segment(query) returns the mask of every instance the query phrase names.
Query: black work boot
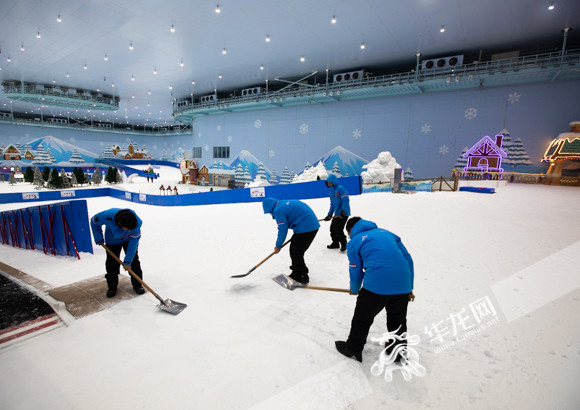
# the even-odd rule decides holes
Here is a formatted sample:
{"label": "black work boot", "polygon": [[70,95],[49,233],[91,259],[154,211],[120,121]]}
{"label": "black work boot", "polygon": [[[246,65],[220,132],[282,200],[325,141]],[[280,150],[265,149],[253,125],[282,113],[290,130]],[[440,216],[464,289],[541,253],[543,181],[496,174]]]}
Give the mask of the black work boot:
{"label": "black work boot", "polygon": [[362,352],[356,352],[350,349],[345,341],[335,341],[335,345],[337,350],[342,354],[347,357],[352,358],[360,362],[362,362]]}
{"label": "black work boot", "polygon": [[106,291],[106,296],[107,298],[111,298],[115,296],[117,292],[117,291],[116,287],[115,289],[108,289],[107,293]]}
{"label": "black work boot", "polygon": [[327,245],[327,248],[330,249],[337,249],[339,248],[339,244],[334,242],[329,245]]}

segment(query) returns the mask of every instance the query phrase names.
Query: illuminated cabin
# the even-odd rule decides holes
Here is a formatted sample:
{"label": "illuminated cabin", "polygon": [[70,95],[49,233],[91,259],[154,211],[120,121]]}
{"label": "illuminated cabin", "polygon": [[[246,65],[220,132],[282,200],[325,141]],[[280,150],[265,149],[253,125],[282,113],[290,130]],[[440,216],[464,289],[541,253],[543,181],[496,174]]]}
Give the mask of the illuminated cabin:
{"label": "illuminated cabin", "polygon": [[548,184],[573,185],[579,185],[580,175],[580,121],[574,121],[570,123],[570,132],[562,133],[556,138],[550,144],[544,155],[543,161],[547,161],[550,165],[546,175]]}

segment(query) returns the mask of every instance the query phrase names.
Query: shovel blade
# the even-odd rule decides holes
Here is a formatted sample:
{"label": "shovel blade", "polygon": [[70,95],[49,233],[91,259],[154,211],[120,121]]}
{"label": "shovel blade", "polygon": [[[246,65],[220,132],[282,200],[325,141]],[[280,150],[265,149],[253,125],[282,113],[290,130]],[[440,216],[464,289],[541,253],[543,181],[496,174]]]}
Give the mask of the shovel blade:
{"label": "shovel blade", "polygon": [[294,280],[288,276],[284,274],[282,274],[272,278],[272,279],[281,286],[285,288],[290,290],[294,290],[295,288],[306,287],[306,285],[301,284],[301,283]]}
{"label": "shovel blade", "polygon": [[165,299],[164,304],[160,303],[157,307],[162,310],[169,313],[176,315],[182,312],[187,306],[187,304],[174,301],[170,299]]}

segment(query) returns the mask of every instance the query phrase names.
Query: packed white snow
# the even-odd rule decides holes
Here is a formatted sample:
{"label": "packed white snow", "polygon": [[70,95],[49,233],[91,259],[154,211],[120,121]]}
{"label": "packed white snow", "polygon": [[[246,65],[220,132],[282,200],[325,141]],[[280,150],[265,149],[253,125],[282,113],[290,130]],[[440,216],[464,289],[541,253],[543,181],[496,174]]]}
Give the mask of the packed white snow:
{"label": "packed white snow", "polygon": [[384,151],[379,154],[378,157],[362,167],[365,171],[360,174],[364,183],[388,183],[394,176],[395,168],[402,168],[396,161],[396,160],[389,151]]}
{"label": "packed white snow", "polygon": [[[277,227],[270,215],[264,215],[260,203],[175,207],[156,207],[109,198],[88,199],[89,215],[113,207],[132,207],[144,221],[139,251],[146,282],[162,297],[189,304],[177,317],[157,309],[158,302],[150,293],[120,303],[43,335],[0,349],[0,407],[13,410],[36,409],[296,409],[577,409],[580,402],[580,327],[577,320],[580,309],[580,221],[580,188],[511,184],[492,195],[466,192],[445,192],[406,194],[374,193],[350,197],[352,212],[398,234],[415,260],[415,301],[409,305],[408,332],[421,340],[414,348],[427,375],[414,375],[406,382],[399,370],[392,373],[391,383],[371,371],[383,348],[370,340],[386,333],[384,311],[375,318],[361,364],[336,352],[333,341],[347,339],[356,298],[347,293],[302,289],[288,291],[270,278],[289,271],[290,258],[285,248],[243,279],[230,279],[231,275],[246,273],[273,251]],[[95,254],[83,253],[80,260],[0,245],[0,260],[56,287],[95,277],[104,277],[104,249],[95,247]],[[347,255],[325,247],[330,241],[328,222],[323,224],[306,256],[312,285],[348,288]],[[179,170],[161,168],[161,179],[148,184],[143,177],[120,188],[156,195],[160,184],[173,186],[180,180]],[[321,218],[327,214],[329,198],[304,200]],[[31,191],[25,184],[10,185],[0,182],[0,192]],[[0,211],[30,206],[24,203],[3,204]],[[180,194],[200,190],[179,185]]]}

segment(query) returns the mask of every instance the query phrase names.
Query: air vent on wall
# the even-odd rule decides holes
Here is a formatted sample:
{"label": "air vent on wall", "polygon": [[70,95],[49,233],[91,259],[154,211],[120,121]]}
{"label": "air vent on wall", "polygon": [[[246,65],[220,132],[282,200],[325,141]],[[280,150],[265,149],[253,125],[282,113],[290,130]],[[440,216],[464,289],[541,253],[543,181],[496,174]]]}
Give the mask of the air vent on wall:
{"label": "air vent on wall", "polygon": [[457,66],[463,65],[463,55],[457,55],[453,56],[443,57],[432,59],[422,61],[422,69],[425,70],[434,69],[451,68]]}
{"label": "air vent on wall", "polygon": [[333,82],[335,83],[339,83],[353,81],[359,81],[363,79],[364,71],[365,70],[360,70],[356,71],[336,74],[333,77]]}
{"label": "air vent on wall", "polygon": [[242,92],[242,96],[249,96],[258,95],[262,93],[262,88],[260,87],[251,87],[253,88],[243,89]]}
{"label": "air vent on wall", "polygon": [[216,99],[216,98],[215,94],[211,94],[213,95],[209,95],[200,97],[200,100],[202,103],[215,101]]}

